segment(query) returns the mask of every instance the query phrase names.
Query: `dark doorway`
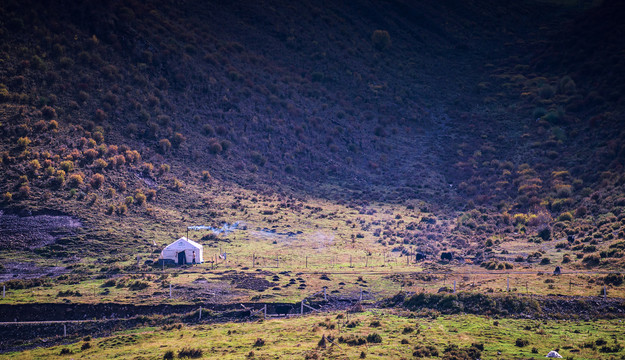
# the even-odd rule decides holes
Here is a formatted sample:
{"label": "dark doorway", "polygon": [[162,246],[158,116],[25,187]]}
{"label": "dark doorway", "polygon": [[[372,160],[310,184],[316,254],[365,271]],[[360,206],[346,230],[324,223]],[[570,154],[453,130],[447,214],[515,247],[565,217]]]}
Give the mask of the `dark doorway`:
{"label": "dark doorway", "polygon": [[186,255],[184,251],[179,253],[178,254],[178,265],[182,265],[186,264]]}

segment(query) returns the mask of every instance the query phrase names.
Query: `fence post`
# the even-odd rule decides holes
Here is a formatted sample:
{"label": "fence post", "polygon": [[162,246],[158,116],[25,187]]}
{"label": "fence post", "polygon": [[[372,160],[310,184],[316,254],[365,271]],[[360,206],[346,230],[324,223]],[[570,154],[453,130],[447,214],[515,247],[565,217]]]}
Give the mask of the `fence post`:
{"label": "fence post", "polygon": [[66,337],[67,335],[67,333],[66,324],[63,324],[63,337]]}
{"label": "fence post", "polygon": [[510,290],[509,278],[509,276],[507,279],[507,292],[511,291]]}
{"label": "fence post", "polygon": [[604,285],[603,293],[604,299],[607,298],[607,287],[608,286]]}
{"label": "fence post", "polygon": [[5,298],[6,287],[4,284],[3,287],[2,298]]}
{"label": "fence post", "polygon": [[453,287],[453,293],[456,293],[456,280],[454,280]]}
{"label": "fence post", "polygon": [[304,302],[302,299],[301,304],[301,315],[303,315],[304,311]]}
{"label": "fence post", "polygon": [[169,296],[171,299],[172,295],[172,286],[170,282],[169,287]]}
{"label": "fence post", "polygon": [[362,301],[363,293],[362,287],[360,290],[360,296],[359,301]]}
{"label": "fence post", "polygon": [[308,256],[306,256],[305,259],[305,266],[307,269],[308,265]]}
{"label": "fence post", "polygon": [[198,321],[201,321],[202,315],[202,308],[200,305],[199,312],[199,317]]}
{"label": "fence post", "polygon": [[264,309],[264,319],[268,318],[267,317],[267,304],[265,304]]}

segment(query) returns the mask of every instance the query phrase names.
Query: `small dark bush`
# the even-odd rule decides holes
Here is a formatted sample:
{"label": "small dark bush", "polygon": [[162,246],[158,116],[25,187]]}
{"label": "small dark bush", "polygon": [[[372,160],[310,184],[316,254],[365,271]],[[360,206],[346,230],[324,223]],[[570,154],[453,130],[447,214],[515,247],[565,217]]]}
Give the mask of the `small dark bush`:
{"label": "small dark bush", "polygon": [[173,360],[174,358],[174,352],[171,350],[167,350],[169,351],[166,351],[163,357],[164,360]]}
{"label": "small dark bush", "polygon": [[544,240],[544,241],[548,241],[551,237],[551,229],[547,227],[545,227],[538,232],[538,236]]}
{"label": "small dark bush", "polygon": [[518,347],[524,347],[528,345],[529,345],[529,341],[527,339],[517,338],[515,342],[515,345]]}
{"label": "small dark bush", "polygon": [[615,353],[620,352],[623,348],[623,346],[617,343],[612,346],[606,345],[605,345],[600,348],[599,347],[599,352],[602,353]]}
{"label": "small dark bush", "polygon": [[346,337],[342,336],[338,338],[338,342],[340,343],[344,343],[348,345],[353,346],[363,345],[367,342],[365,338],[358,336],[353,335],[349,335]]}
{"label": "small dark bush", "polygon": [[82,351],[83,349],[83,351],[88,349],[91,348],[91,343],[87,342],[86,342],[82,344],[81,349]]}
{"label": "small dark bush", "polygon": [[62,348],[60,352],[60,355],[66,355],[71,354],[74,352],[71,349],[67,348]]}
{"label": "small dark bush", "polygon": [[610,284],[615,286],[619,286],[623,284],[624,280],[624,276],[622,274],[616,273],[611,273],[607,275],[603,279],[605,284]]}
{"label": "small dark bush", "polygon": [[200,349],[184,348],[178,352],[178,357],[181,358],[199,358],[203,356],[203,350]]}
{"label": "small dark bush", "polygon": [[413,356],[417,358],[430,357],[438,357],[439,354],[438,351],[434,346],[430,345],[425,346],[421,345],[420,345],[415,348],[415,349],[413,353]]}
{"label": "small dark bush", "polygon": [[368,343],[381,343],[382,341],[382,337],[377,333],[374,333],[367,335],[366,339]]}
{"label": "small dark bush", "polygon": [[382,30],[375,30],[372,35],[372,41],[375,48],[380,51],[390,47],[391,43],[390,33],[389,35],[388,31]]}
{"label": "small dark bush", "polygon": [[265,345],[265,341],[261,338],[257,338],[254,344],[255,347],[261,347]]}

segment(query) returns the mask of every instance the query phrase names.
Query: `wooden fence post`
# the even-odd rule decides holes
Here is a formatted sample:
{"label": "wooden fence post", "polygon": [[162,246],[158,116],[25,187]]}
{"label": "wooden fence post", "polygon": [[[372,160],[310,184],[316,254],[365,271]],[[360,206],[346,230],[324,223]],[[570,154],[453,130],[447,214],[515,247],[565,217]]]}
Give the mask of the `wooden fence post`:
{"label": "wooden fence post", "polygon": [[170,282],[169,287],[169,298],[173,297],[172,296],[172,286]]}
{"label": "wooden fence post", "polygon": [[199,317],[198,321],[201,321],[202,315],[202,308],[200,305],[199,312]]}
{"label": "wooden fence post", "polygon": [[63,324],[63,337],[67,337],[67,333],[66,324]]}
{"label": "wooden fence post", "polygon": [[301,304],[301,315],[303,315],[304,311],[304,302],[302,299]]}

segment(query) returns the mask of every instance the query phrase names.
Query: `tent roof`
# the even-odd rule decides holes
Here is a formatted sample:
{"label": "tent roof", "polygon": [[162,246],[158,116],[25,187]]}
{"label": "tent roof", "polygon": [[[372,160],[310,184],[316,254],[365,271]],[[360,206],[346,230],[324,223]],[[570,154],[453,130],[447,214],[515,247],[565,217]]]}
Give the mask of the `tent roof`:
{"label": "tent roof", "polygon": [[184,246],[188,244],[190,246],[202,250],[203,246],[185,237],[183,237],[168,245],[165,249],[174,248],[179,248]]}

